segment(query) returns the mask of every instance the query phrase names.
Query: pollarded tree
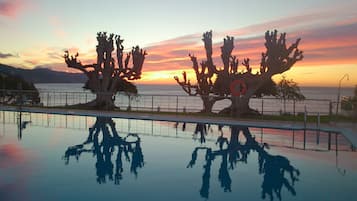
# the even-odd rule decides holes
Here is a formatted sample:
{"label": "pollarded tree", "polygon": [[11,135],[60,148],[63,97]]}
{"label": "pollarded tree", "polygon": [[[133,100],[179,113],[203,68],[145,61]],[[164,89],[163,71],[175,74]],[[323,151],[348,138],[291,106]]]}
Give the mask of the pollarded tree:
{"label": "pollarded tree", "polygon": [[216,67],[213,63],[212,54],[213,53],[212,48],[212,31],[203,33],[203,40],[205,48],[206,56],[206,60],[201,62],[199,67],[197,59],[194,55],[188,54],[192,62],[194,71],[196,76],[196,83],[192,84],[190,80],[187,79],[187,75],[185,71],[183,73],[183,78],[182,82],[176,75],[174,78],[177,82],[188,95],[193,96],[199,95],[203,102],[203,108],[202,112],[207,113],[211,113],[213,106],[215,102],[227,98],[223,96],[213,96],[213,87],[214,85],[212,80],[214,75],[217,71]]}
{"label": "pollarded tree", "polygon": [[[97,39],[98,45],[96,46],[97,58],[97,63],[93,64],[84,65],[77,59],[78,55],[70,56],[67,50],[64,55],[65,61],[68,67],[80,70],[87,76],[88,80],[85,86],[85,88],[89,89],[96,94],[96,99],[86,104],[87,106],[100,108],[109,110],[115,108],[114,101],[115,94],[119,91],[127,91],[126,87],[132,87],[132,84],[127,80],[133,80],[140,79],[145,56],[147,55],[145,51],[137,46],[132,48],[131,52],[127,53],[124,60],[124,47],[122,44],[124,40],[121,39],[119,35],[110,34],[108,36],[106,32],[99,32],[97,35]],[[114,41],[116,46],[116,57],[117,66],[115,65],[115,61],[112,55],[115,49],[114,46]],[[132,57],[132,65],[129,67],[129,62]]]}
{"label": "pollarded tree", "polygon": [[[286,43],[286,33],[283,33],[279,36],[276,30],[272,32],[268,31],[265,34],[265,43],[266,51],[262,55],[260,67],[260,72],[253,74],[252,69],[249,63],[249,59],[244,59],[243,65],[245,66],[246,70],[245,72],[239,72],[235,69],[239,67],[235,57],[225,58],[224,69],[218,71],[214,89],[217,94],[224,95],[231,95],[231,105],[223,110],[222,113],[228,113],[234,116],[238,116],[254,112],[249,106],[249,100],[257,91],[260,88],[270,80],[273,75],[280,74],[288,70],[298,61],[303,60],[303,52],[298,49],[300,39],[298,39],[288,47]],[[228,46],[233,50],[233,40],[226,40]],[[233,71],[229,69],[228,63],[231,63],[231,67],[233,64]]]}

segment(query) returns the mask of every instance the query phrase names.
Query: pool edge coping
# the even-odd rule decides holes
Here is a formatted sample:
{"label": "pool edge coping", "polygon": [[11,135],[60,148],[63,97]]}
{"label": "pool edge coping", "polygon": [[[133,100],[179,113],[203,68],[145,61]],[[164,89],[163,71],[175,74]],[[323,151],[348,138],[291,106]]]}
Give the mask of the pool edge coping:
{"label": "pool edge coping", "polygon": [[337,124],[333,125],[324,123],[318,128],[316,124],[312,123],[309,123],[305,125],[301,122],[290,122],[266,120],[247,120],[211,117],[185,116],[181,115],[165,114],[139,113],[133,113],[120,111],[111,111],[89,110],[73,109],[51,108],[24,107],[14,106],[1,106],[0,110],[4,111],[40,113],[63,115],[69,115],[88,116],[95,117],[99,116],[104,117],[121,118],[146,120],[179,122],[194,123],[217,124],[221,124],[233,126],[242,126],[258,128],[265,128],[289,130],[307,130],[329,132],[340,133],[345,136],[352,145],[356,147],[357,145],[357,132],[357,128],[343,128]]}

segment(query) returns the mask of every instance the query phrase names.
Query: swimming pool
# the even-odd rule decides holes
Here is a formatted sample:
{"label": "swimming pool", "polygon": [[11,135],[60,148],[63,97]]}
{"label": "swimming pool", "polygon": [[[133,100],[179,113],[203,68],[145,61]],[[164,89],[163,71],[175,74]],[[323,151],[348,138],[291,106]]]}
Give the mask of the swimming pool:
{"label": "swimming pool", "polygon": [[107,199],[126,200],[277,200],[340,200],[349,200],[354,196],[357,176],[357,155],[353,146],[340,134],[315,131],[298,131],[248,127],[155,121],[99,117],[42,114],[9,112],[0,112],[0,200],[103,200]]}

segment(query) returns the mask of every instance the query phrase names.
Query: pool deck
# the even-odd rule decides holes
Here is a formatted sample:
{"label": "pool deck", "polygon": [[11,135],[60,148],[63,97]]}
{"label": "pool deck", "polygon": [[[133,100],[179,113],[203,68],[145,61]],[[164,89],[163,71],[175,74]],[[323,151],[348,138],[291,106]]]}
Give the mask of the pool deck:
{"label": "pool deck", "polygon": [[187,115],[177,114],[179,115],[171,114],[163,114],[138,112],[108,111],[90,110],[68,109],[50,108],[28,107],[4,106],[0,106],[0,109],[6,111],[18,111],[36,113],[42,113],[66,115],[95,116],[119,118],[136,119],[144,120],[165,121],[212,124],[221,124],[235,126],[242,126],[260,128],[287,129],[285,130],[318,130],[328,132],[334,132],[341,133],[355,146],[357,146],[357,124],[355,123],[339,122],[325,123],[320,124],[320,128],[318,128],[317,123],[308,123],[305,128],[304,122],[276,121],[268,120],[236,119],[225,117],[219,117],[207,116],[209,117]]}

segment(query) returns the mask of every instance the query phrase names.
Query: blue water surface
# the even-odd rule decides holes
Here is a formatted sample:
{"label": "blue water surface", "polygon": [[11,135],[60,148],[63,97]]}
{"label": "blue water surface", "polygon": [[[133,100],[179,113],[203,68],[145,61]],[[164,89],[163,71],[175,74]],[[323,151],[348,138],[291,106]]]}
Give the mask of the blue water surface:
{"label": "blue water surface", "polygon": [[357,176],[357,156],[354,148],[342,135],[312,131],[296,131],[235,127],[220,125],[188,124],[179,123],[107,118],[22,113],[0,112],[0,200],[125,200],[299,200],[351,200],[355,195]]}

